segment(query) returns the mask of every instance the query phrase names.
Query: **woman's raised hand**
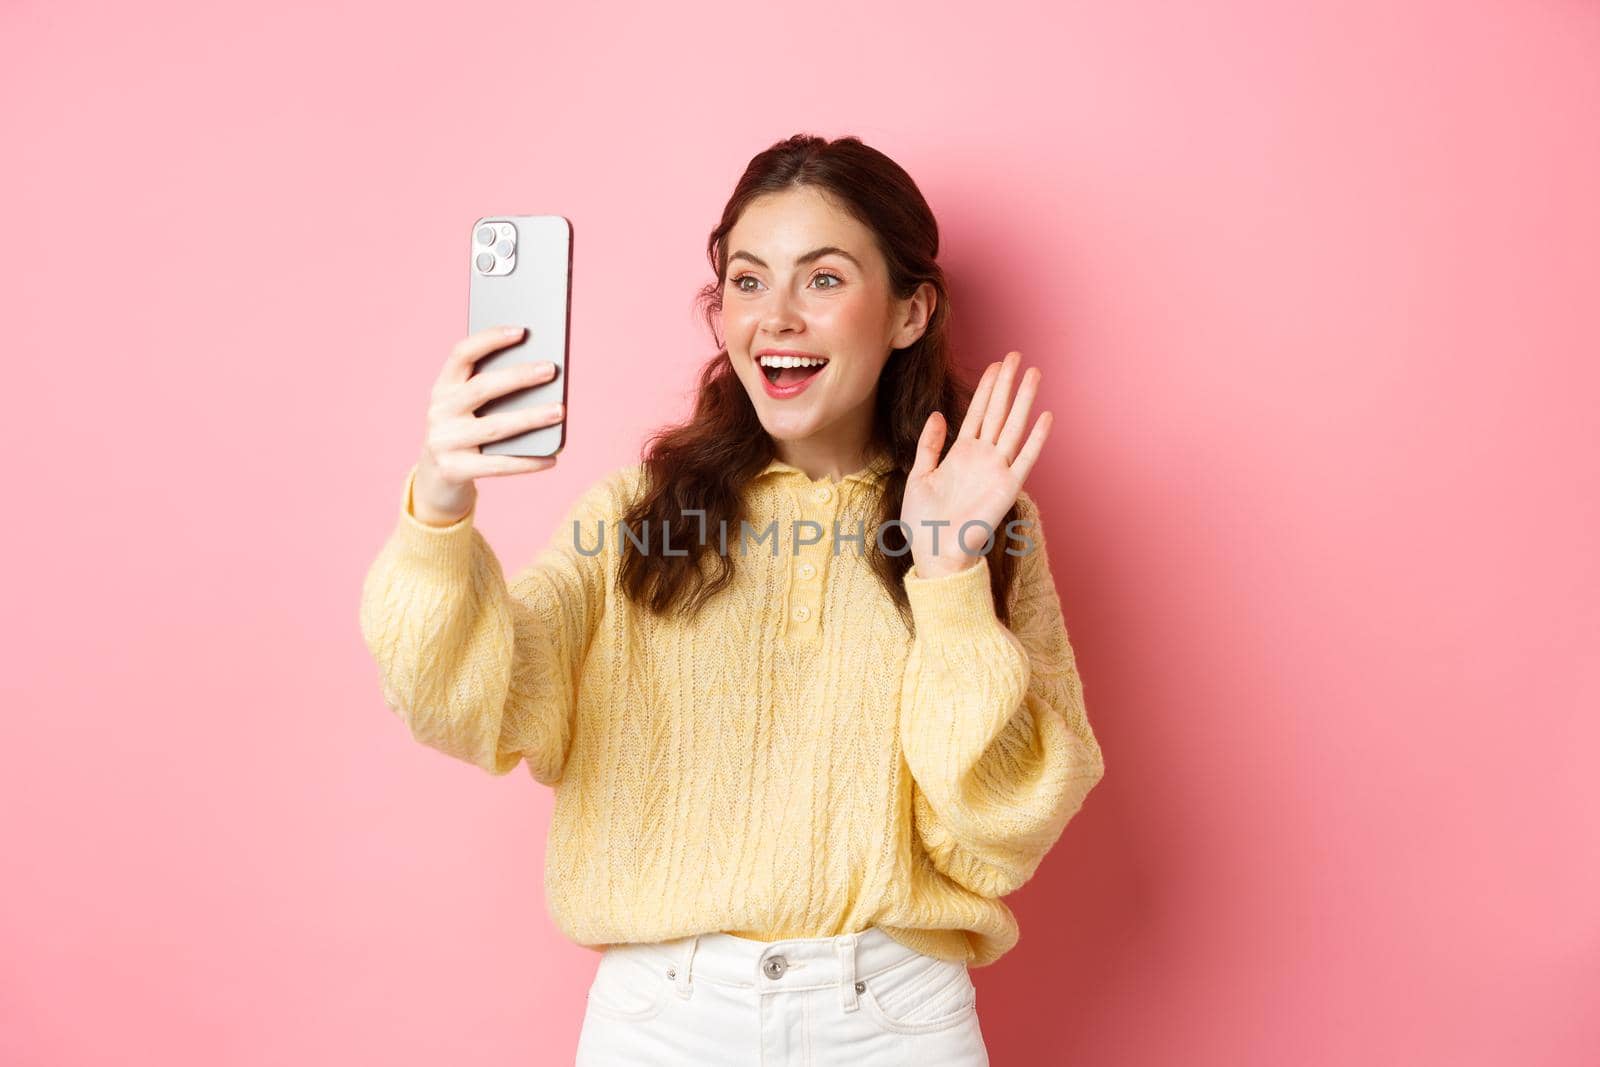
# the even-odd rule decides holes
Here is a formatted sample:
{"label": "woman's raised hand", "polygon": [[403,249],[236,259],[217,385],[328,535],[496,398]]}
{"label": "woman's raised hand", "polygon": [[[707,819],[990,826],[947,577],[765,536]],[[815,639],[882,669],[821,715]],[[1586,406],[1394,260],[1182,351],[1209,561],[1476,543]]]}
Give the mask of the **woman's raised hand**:
{"label": "woman's raised hand", "polygon": [[556,465],[556,458],[483,455],[478,446],[536,428],[558,423],[565,417],[562,403],[479,416],[473,413],[491,399],[553,379],[556,370],[550,362],[517,365],[473,375],[473,365],[492,352],[520,340],[524,327],[494,326],[473,333],[454,344],[434,386],[427,415],[425,441],[412,489],[412,512],[419,520],[432,525],[449,525],[468,513],[476,496],[475,479],[542,471]]}
{"label": "woman's raised hand", "polygon": [[[1050,412],[1043,411],[1024,440],[1027,422],[1042,373],[1036,366],[1023,373],[1014,403],[1010,392],[1022,359],[1014,350],[1000,362],[990,364],[979,382],[953,445],[940,462],[946,431],[945,417],[937,410],[930,415],[919,440],[916,460],[907,478],[900,518],[907,526],[917,578],[933,578],[955,573],[977,564],[980,556],[964,553],[962,543],[977,553],[991,534],[1001,540],[1006,534],[998,525],[1015,502],[1024,481],[1039,456],[1053,420]],[[970,528],[958,543],[963,524],[976,521],[987,525]]]}

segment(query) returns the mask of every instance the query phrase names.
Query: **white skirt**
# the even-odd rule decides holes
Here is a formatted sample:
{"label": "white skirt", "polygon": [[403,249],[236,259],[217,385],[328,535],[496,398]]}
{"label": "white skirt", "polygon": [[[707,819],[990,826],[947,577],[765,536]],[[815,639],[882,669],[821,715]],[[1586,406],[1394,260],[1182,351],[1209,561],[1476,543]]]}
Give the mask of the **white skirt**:
{"label": "white skirt", "polygon": [[723,933],[705,934],[665,942],[616,945],[605,950],[591,985],[574,1067],[622,1067],[628,1065],[715,1067],[987,1067],[989,1062],[976,1011],[976,992],[965,962],[946,961],[911,950],[874,926],[859,933],[820,938],[759,941]]}

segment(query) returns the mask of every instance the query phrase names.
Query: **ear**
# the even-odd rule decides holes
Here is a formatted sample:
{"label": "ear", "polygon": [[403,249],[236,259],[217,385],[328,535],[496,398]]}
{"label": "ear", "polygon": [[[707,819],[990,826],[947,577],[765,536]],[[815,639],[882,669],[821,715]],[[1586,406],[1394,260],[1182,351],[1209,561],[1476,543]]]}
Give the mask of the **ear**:
{"label": "ear", "polygon": [[907,347],[921,338],[934,312],[937,301],[937,294],[931,283],[923,282],[911,296],[897,303],[898,319],[895,331],[890,341],[891,348],[898,349]]}

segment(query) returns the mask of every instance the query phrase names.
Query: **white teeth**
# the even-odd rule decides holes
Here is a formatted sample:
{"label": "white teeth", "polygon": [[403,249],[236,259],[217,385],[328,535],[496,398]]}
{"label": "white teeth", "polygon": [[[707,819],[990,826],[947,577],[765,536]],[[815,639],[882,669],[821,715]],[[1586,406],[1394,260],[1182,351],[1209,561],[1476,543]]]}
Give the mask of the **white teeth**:
{"label": "white teeth", "polygon": [[759,363],[764,366],[784,368],[786,367],[821,366],[827,363],[827,359],[808,357],[780,356],[764,355],[759,358]]}

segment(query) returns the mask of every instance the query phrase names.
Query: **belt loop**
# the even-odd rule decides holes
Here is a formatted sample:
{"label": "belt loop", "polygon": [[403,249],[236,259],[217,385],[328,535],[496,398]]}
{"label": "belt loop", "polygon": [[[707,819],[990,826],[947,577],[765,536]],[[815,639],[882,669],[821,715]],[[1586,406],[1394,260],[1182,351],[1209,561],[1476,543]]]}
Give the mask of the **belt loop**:
{"label": "belt loop", "polygon": [[856,977],[856,956],[857,936],[853,934],[845,934],[835,939],[835,946],[839,964],[839,985],[843,1010],[848,1013],[855,1011],[859,1007]]}
{"label": "belt loop", "polygon": [[685,943],[680,950],[680,960],[677,966],[677,972],[673,980],[678,996],[687,999],[691,992],[691,969],[693,957],[699,941],[700,935],[696,934],[686,938]]}

